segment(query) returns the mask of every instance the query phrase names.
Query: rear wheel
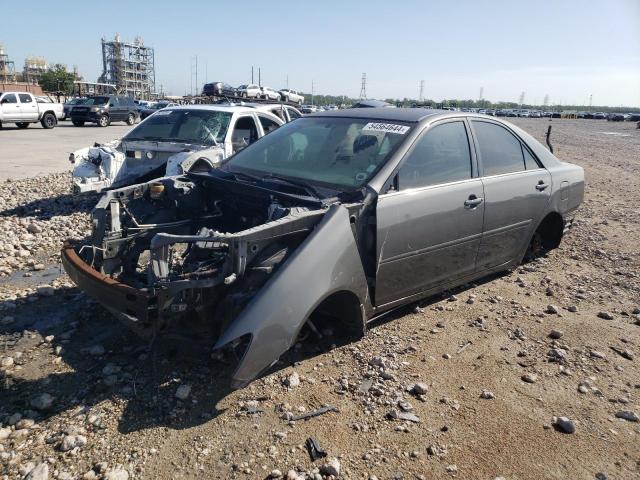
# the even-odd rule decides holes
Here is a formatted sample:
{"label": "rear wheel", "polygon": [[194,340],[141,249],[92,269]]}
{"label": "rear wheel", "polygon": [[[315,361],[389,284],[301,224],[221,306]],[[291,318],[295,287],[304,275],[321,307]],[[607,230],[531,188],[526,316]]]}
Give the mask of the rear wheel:
{"label": "rear wheel", "polygon": [[127,118],[126,123],[129,125],[133,125],[135,122],[135,116],[131,113],[130,113]]}
{"label": "rear wheel", "polygon": [[51,113],[45,113],[45,114],[41,120],[41,124],[43,128],[47,129],[51,129],[55,127],[57,123],[57,121],[55,115]]}
{"label": "rear wheel", "polygon": [[27,122],[18,122],[17,121],[16,126],[21,129],[25,129],[29,127],[29,123]]}
{"label": "rear wheel", "polygon": [[109,118],[107,115],[103,115],[99,117],[98,122],[98,126],[101,127],[107,127],[109,124]]}
{"label": "rear wheel", "polygon": [[79,127],[85,126],[84,125],[85,121],[76,120],[72,120],[73,125]]}

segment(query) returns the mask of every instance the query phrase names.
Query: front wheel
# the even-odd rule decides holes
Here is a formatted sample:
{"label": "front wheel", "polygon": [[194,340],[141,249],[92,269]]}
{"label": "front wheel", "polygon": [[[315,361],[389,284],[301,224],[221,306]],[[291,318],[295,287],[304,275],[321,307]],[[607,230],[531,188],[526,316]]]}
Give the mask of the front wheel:
{"label": "front wheel", "polygon": [[135,116],[133,114],[129,114],[127,118],[126,123],[129,125],[133,125],[135,122]]}
{"label": "front wheel", "polygon": [[21,129],[25,129],[29,127],[29,123],[27,122],[20,122],[16,123],[16,126]]}
{"label": "front wheel", "polygon": [[98,120],[98,126],[101,127],[107,127],[109,124],[109,117],[106,115],[102,115]]}
{"label": "front wheel", "polygon": [[51,129],[55,127],[57,123],[57,121],[55,115],[51,113],[46,113],[41,120],[41,124],[43,128],[47,129]]}

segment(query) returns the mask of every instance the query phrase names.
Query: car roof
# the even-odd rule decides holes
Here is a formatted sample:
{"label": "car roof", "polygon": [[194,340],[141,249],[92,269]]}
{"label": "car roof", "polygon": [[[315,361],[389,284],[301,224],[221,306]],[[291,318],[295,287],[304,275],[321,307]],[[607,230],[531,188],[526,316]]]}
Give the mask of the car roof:
{"label": "car roof", "polygon": [[312,114],[313,117],[341,117],[356,118],[373,119],[391,121],[418,122],[428,117],[436,115],[441,115],[451,112],[441,110],[418,108],[391,108],[384,107],[380,108],[353,108],[349,109],[325,111]]}

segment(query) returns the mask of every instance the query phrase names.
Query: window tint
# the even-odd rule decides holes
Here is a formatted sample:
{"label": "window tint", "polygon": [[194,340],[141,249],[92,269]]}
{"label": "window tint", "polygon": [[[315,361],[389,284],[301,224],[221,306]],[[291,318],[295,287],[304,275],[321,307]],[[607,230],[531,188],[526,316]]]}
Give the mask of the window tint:
{"label": "window tint", "polygon": [[495,175],[516,172],[524,170],[524,164],[522,150],[520,142],[514,135],[504,128],[496,124],[485,122],[473,121],[473,125],[477,140],[480,155],[484,171],[484,176]]}
{"label": "window tint", "polygon": [[24,94],[19,94],[20,102],[23,103],[32,103],[32,99],[30,95]]}
{"label": "window tint", "polygon": [[8,94],[3,97],[2,100],[3,103],[17,103],[17,99],[15,95],[16,94]]}
{"label": "window tint", "polygon": [[405,189],[457,181],[471,178],[471,159],[468,139],[465,127],[463,122],[452,122],[433,127],[422,136],[407,155],[399,172],[399,189]]}
{"label": "window tint", "polygon": [[525,166],[527,170],[531,170],[540,168],[537,162],[536,161],[526,148],[522,145],[523,154],[524,156]]}
{"label": "window tint", "polygon": [[276,122],[271,119],[268,118],[261,115],[258,115],[261,124],[265,135],[270,132],[278,128],[279,126]]}

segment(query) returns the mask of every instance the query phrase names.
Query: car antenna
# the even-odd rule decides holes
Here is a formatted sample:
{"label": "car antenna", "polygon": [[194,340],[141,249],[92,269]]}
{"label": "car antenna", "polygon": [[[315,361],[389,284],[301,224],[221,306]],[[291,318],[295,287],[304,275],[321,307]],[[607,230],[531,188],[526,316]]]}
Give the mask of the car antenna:
{"label": "car antenna", "polygon": [[550,141],[550,138],[552,127],[550,124],[546,133],[546,142],[551,153],[553,153],[553,147]]}

